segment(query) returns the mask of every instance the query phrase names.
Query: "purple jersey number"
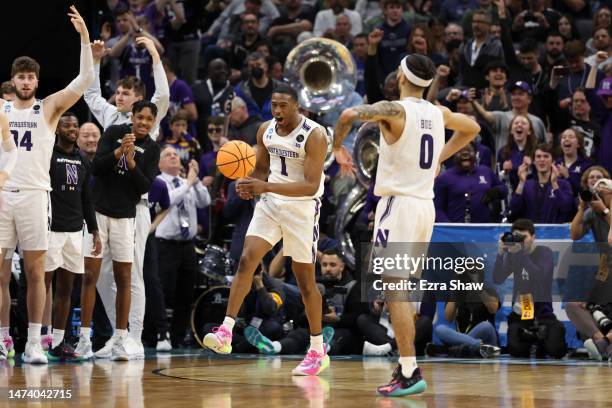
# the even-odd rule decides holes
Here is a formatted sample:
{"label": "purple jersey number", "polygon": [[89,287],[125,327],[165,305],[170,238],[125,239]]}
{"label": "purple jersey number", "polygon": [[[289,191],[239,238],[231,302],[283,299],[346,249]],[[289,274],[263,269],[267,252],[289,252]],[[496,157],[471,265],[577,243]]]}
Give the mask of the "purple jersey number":
{"label": "purple jersey number", "polygon": [[17,130],[10,130],[10,131],[14,138],[15,144],[18,147],[25,147],[27,151],[31,151],[33,146],[31,138],[31,131],[25,131],[22,138],[21,137],[21,141],[17,140],[19,139],[19,134]]}
{"label": "purple jersey number", "polygon": [[433,161],[433,145],[434,143],[432,135],[428,134],[423,134],[421,139],[420,148],[420,159],[419,164],[422,169],[430,169]]}
{"label": "purple jersey number", "polygon": [[281,156],[279,156],[279,157],[281,161],[281,175],[286,176],[288,176],[286,165],[285,157]]}

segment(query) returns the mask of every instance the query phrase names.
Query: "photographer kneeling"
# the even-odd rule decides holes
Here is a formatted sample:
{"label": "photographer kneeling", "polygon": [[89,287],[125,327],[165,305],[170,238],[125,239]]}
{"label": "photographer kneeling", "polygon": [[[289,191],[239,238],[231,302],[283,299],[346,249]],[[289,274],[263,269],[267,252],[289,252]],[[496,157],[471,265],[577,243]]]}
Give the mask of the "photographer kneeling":
{"label": "photographer kneeling", "polygon": [[607,171],[599,166],[593,166],[586,170],[581,181],[580,201],[578,211],[570,226],[570,236],[572,240],[580,240],[590,229],[599,246],[600,254],[599,270],[595,278],[595,284],[586,302],[575,302],[567,303],[566,308],[567,315],[578,331],[586,339],[584,343],[590,358],[597,360],[607,358],[612,362],[612,322],[609,318],[612,314],[612,281],[609,264],[612,259],[612,252],[609,245],[610,224],[611,218],[610,211],[611,197],[612,193],[608,187],[612,184]]}
{"label": "photographer kneeling", "polygon": [[495,262],[493,277],[494,283],[499,284],[503,283],[510,274],[514,274],[513,297],[513,311],[508,317],[508,352],[514,357],[531,357],[531,345],[536,345],[536,357],[548,356],[561,359],[566,353],[565,330],[563,324],[559,322],[553,312],[552,302],[553,262],[553,254],[550,248],[535,245],[535,228],[533,222],[528,219],[518,219],[512,225],[511,232],[503,235],[499,242],[499,253]]}

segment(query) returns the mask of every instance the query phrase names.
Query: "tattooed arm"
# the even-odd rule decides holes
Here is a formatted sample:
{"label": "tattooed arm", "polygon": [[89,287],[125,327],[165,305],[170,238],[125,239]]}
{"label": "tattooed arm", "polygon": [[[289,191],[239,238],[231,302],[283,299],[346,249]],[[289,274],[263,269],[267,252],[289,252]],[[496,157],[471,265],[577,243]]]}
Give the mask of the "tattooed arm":
{"label": "tattooed arm", "polygon": [[357,121],[368,122],[376,122],[384,129],[391,131],[397,127],[395,122],[399,122],[400,134],[403,126],[405,115],[404,110],[400,104],[393,102],[385,101],[381,101],[371,105],[362,105],[344,110],[339,119],[336,125],[334,133],[334,141],[333,146],[335,151],[342,146],[343,141],[350,131],[353,123]]}

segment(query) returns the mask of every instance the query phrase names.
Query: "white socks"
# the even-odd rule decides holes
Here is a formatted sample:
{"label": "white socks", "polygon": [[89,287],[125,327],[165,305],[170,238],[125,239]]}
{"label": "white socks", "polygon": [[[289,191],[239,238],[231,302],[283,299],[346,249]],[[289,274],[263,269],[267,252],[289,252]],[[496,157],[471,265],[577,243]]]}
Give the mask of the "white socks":
{"label": "white socks", "polygon": [[40,343],[41,339],[41,332],[42,324],[38,323],[31,323],[31,321],[28,325],[28,336],[27,341],[30,343],[37,344],[35,343]]}
{"label": "white socks", "polygon": [[224,319],[222,326],[223,325],[231,334],[233,331],[233,330],[235,323],[235,319],[231,317],[227,316]]}
{"label": "white socks", "polygon": [[314,349],[318,353],[322,355],[325,354],[323,346],[323,337],[321,333],[320,335],[314,336],[310,335],[310,349]]}
{"label": "white socks", "polygon": [[80,336],[82,336],[88,341],[90,341],[91,333],[91,327],[85,327],[81,326],[80,329]]}
{"label": "white socks", "polygon": [[51,348],[55,348],[56,347],[62,342],[64,338],[65,330],[61,330],[53,329],[52,334],[52,344]]}
{"label": "white socks", "polygon": [[115,331],[115,335],[123,340],[127,338],[128,337],[128,333],[127,329],[116,329]]}
{"label": "white socks", "polygon": [[417,367],[416,357],[412,356],[414,357],[401,357],[399,358],[399,362],[401,366],[402,371],[402,375],[407,378],[408,378],[412,377],[413,373]]}

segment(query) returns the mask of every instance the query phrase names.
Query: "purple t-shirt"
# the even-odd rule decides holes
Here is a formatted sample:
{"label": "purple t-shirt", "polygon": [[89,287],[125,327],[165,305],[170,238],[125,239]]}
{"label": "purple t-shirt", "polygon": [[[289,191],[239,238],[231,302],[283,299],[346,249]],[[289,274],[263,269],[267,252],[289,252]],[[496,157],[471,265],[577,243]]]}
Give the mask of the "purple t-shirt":
{"label": "purple t-shirt", "polygon": [[170,200],[168,190],[165,181],[157,177],[153,181],[150,190],[148,194],[149,209],[152,221],[154,219],[157,213],[170,207]]}
{"label": "purple t-shirt", "polygon": [[138,48],[135,43],[131,42],[125,48],[120,58],[120,74],[121,78],[128,76],[135,76],[143,81],[146,87],[146,99],[150,99],[154,93],[155,89],[152,71],[152,59],[146,48]]}

